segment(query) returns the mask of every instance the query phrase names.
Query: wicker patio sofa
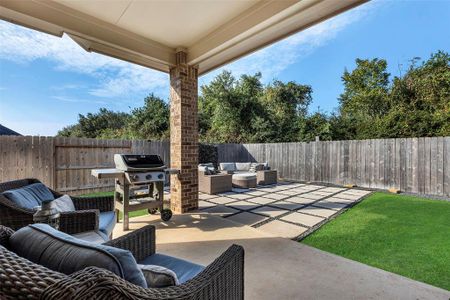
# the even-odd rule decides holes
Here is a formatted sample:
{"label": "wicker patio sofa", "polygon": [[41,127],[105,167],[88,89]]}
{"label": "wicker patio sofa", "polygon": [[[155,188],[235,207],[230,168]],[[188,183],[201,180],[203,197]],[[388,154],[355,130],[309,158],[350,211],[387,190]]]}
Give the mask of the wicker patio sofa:
{"label": "wicker patio sofa", "polygon": [[[113,228],[116,221],[114,213],[114,201],[113,197],[104,196],[100,197],[71,197],[75,207],[76,211],[60,213],[60,230],[69,234],[73,234],[90,231],[98,231],[106,221],[101,220],[102,215],[110,223],[114,221],[114,224],[104,224],[108,229],[103,233],[108,236],[111,234],[111,225]],[[0,183],[0,224],[11,228],[15,230],[33,223],[33,210],[23,208],[16,205],[2,194],[5,191],[21,188],[34,183],[41,183],[36,179],[23,179]],[[55,198],[61,197],[63,195],[50,189]]]}
{"label": "wicker patio sofa", "polygon": [[[14,234],[14,230],[0,225],[0,299],[77,299],[81,300],[100,299],[114,300],[125,299],[179,299],[194,299],[239,300],[244,298],[244,251],[242,247],[237,245],[230,246],[226,251],[194,277],[180,285],[161,288],[145,288],[135,285],[104,269],[93,267],[89,267],[68,275],[53,271],[43,266],[30,261],[9,250],[9,237]],[[155,253],[155,227],[150,225],[124,236],[110,241],[104,244],[114,247],[129,250],[138,262]]]}

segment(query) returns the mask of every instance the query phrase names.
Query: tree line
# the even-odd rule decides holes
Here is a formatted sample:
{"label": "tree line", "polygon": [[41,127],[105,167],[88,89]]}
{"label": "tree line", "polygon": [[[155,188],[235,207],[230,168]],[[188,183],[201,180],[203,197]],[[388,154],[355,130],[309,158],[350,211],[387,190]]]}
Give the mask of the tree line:
{"label": "tree line", "polygon": [[[243,75],[237,78],[227,71],[222,72],[208,84],[200,87],[199,104],[199,136],[201,141],[215,143],[254,143],[312,141],[317,135],[322,140],[341,140],[356,139],[443,136],[450,136],[450,55],[442,51],[433,54],[426,60],[421,62],[419,58],[412,59],[404,74],[392,77],[388,72],[388,62],[383,59],[356,59],[356,66],[352,71],[345,70],[341,78],[345,91],[338,97],[339,105],[331,114],[320,111],[309,112],[309,107],[312,101],[312,87],[291,81],[283,82],[275,80],[265,86],[261,80],[261,74]],[[96,113],[80,114],[78,122],[59,131],[57,135],[75,137],[143,139],[156,140],[169,138],[169,103],[152,94],[145,98],[143,106],[133,109],[128,113],[116,112],[103,108]]]}

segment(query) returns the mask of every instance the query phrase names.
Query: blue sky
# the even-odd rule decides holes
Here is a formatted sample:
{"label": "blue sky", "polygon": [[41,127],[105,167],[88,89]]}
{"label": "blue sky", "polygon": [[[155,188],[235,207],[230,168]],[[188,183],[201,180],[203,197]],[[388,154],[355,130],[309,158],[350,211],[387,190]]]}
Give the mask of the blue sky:
{"label": "blue sky", "polygon": [[[263,81],[267,83],[274,79],[312,85],[314,92],[310,112],[320,110],[331,112],[338,104],[337,98],[343,89],[340,77],[345,68],[352,70],[356,58],[386,58],[389,64],[389,70],[392,75],[399,75],[402,68],[406,69],[411,58],[415,57],[428,58],[431,53],[441,49],[450,53],[450,0],[426,1],[375,0],[297,34],[201,77],[198,83],[206,84],[223,69],[231,70],[236,76],[245,73],[251,74],[260,71],[263,75]],[[54,135],[62,127],[76,122],[79,113],[96,112],[101,106],[118,111],[129,111],[131,107],[142,106],[145,95],[152,92],[167,100],[169,91],[167,74],[148,69],[94,53],[86,53],[68,37],[58,38],[5,22],[0,20],[0,123],[23,134],[36,135]]]}

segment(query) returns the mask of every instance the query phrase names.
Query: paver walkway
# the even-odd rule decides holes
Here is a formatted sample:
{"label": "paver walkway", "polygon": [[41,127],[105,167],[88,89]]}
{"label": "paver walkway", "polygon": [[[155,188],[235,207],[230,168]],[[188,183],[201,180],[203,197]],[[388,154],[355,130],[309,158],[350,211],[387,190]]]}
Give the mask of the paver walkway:
{"label": "paver walkway", "polygon": [[283,182],[276,185],[266,186],[259,186],[253,189],[235,189],[231,192],[215,195],[199,193],[199,206],[201,211],[226,218],[258,229],[280,237],[295,239],[303,238],[346,209],[359,201],[371,192],[366,190],[354,189],[288,182]]}

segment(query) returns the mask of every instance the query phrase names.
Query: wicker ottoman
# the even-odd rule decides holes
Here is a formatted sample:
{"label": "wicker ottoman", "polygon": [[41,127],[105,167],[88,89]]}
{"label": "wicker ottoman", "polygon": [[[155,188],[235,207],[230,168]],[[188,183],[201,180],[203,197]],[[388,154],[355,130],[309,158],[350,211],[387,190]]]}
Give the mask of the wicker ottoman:
{"label": "wicker ottoman", "polygon": [[252,188],[256,187],[257,177],[255,173],[238,173],[232,175],[232,183],[234,187],[243,188]]}
{"label": "wicker ottoman", "polygon": [[257,184],[260,185],[265,185],[276,184],[277,182],[277,171],[275,170],[260,170],[262,171],[257,171]]}

